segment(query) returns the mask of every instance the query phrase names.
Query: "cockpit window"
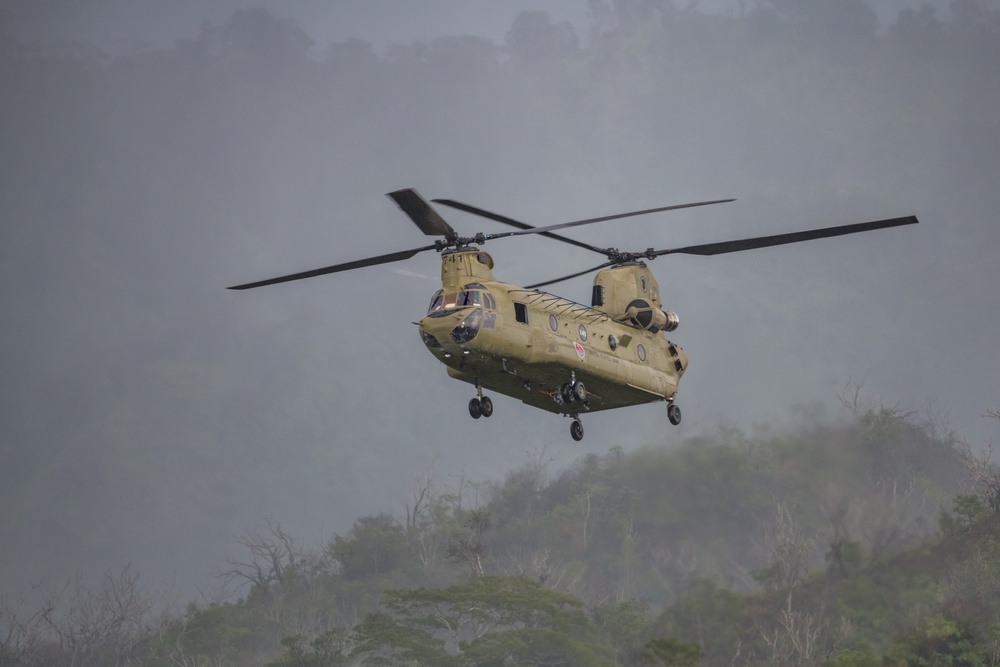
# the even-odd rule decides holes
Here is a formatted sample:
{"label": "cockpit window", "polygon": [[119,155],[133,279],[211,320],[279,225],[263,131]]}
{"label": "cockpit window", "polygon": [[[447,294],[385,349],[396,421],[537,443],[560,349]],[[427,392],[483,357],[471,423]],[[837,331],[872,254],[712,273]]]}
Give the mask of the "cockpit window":
{"label": "cockpit window", "polygon": [[495,299],[487,292],[475,289],[465,289],[457,292],[446,293],[439,289],[432,298],[428,310],[428,314],[445,310],[472,306],[479,307],[485,306],[491,309],[495,309]]}
{"label": "cockpit window", "polygon": [[472,290],[470,291],[462,291],[458,293],[456,304],[458,306],[480,306],[482,305],[479,291]]}
{"label": "cockpit window", "polygon": [[439,290],[439,291],[435,293],[431,300],[430,305],[428,309],[428,313],[437,311],[443,308],[443,291]]}

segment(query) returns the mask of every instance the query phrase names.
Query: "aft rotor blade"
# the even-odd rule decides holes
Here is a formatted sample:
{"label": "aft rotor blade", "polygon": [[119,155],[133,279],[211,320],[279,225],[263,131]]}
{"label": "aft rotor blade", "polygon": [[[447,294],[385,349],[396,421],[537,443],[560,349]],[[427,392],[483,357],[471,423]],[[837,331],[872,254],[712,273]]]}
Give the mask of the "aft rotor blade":
{"label": "aft rotor blade", "polygon": [[418,227],[427,235],[434,236],[443,236],[450,241],[457,239],[457,233],[414,189],[403,189],[387,193]]}
{"label": "aft rotor blade", "polygon": [[313,270],[278,277],[250,283],[228,287],[227,289],[238,290],[244,290],[269,285],[309,278],[369,266],[394,262],[408,259],[423,251],[437,249],[436,244],[424,247],[392,253],[344,263]]}
{"label": "aft rotor blade", "polygon": [[[434,199],[433,202],[448,206],[469,213],[524,230],[535,230],[535,227],[508,217],[450,199]],[[543,236],[602,254],[606,254],[606,249],[548,232],[540,232]]]}
{"label": "aft rotor blade", "polygon": [[918,223],[916,216],[908,216],[896,218],[783,234],[723,242],[688,246],[676,249],[660,250],[643,253],[644,257],[650,258],[670,254],[687,254],[708,256],[794,243],[805,241]]}
{"label": "aft rotor blade", "polygon": [[691,203],[630,212],[581,220],[518,231],[488,235],[488,239],[529,234],[540,234],[551,231],[600,222],[658,212],[703,206],[735,201],[735,198]]}
{"label": "aft rotor blade", "polygon": [[532,289],[553,284],[564,281],[596,271],[616,264],[616,261],[609,261],[595,267],[568,275],[542,282],[526,286],[526,289]]}

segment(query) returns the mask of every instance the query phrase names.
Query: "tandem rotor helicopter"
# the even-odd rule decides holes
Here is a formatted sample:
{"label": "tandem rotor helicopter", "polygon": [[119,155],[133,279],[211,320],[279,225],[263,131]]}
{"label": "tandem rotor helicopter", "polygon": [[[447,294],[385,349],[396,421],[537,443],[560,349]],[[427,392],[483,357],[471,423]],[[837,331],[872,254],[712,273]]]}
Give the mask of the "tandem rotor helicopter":
{"label": "tandem rotor helicopter", "polygon": [[[678,384],[689,364],[685,351],[665,336],[678,328],[678,315],[663,308],[658,284],[645,262],[664,255],[683,254],[709,256],[918,223],[913,216],[670,249],[630,251],[595,246],[553,233],[557,230],[640,215],[735,201],[728,199],[681,204],[538,227],[453,200],[434,198],[433,202],[514,227],[515,231],[461,237],[414,189],[405,189],[387,193],[425,235],[439,237],[433,244],[231,287],[238,291],[409,259],[421,252],[434,250],[441,255],[441,288],[434,293],[426,315],[417,323],[424,346],[447,367],[448,376],[473,384],[477,393],[467,405],[472,418],[491,417],[495,407],[484,389],[514,397],[531,406],[572,418],[571,437],[579,442],[584,434],[580,414],[654,402],[666,402],[668,420],[676,426],[682,419],[676,400]],[[606,259],[597,266],[523,288],[499,281],[493,276],[494,259],[478,247],[495,239],[536,234],[600,254]],[[595,271],[591,305],[584,305],[537,289]]]}

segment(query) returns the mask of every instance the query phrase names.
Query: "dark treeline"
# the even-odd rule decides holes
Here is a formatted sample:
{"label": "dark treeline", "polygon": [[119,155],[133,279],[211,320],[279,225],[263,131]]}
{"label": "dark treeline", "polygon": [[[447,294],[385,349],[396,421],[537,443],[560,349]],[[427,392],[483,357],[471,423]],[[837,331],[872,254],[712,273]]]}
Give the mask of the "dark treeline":
{"label": "dark treeline", "polygon": [[[317,45],[306,27],[262,10],[243,10],[164,49],[108,53],[86,44],[28,44],[0,24],[0,310],[0,473],[3,658],[29,664],[336,664],[370,660],[492,664],[497,655],[538,663],[538,651],[567,651],[573,664],[659,660],[668,664],[867,664],[966,653],[956,664],[996,664],[996,550],[989,495],[962,487],[973,469],[983,492],[994,478],[940,429],[882,408],[860,410],[852,423],[750,437],[729,428],[671,452],[657,422],[634,411],[587,423],[590,454],[559,473],[543,453],[499,482],[479,482],[511,467],[508,454],[545,441],[512,403],[477,436],[440,427],[457,395],[406,329],[433,289],[418,277],[375,272],[256,296],[251,310],[224,285],[420,244],[412,228],[371,222],[389,215],[383,192],[410,185],[521,216],[529,199],[540,222],[751,191],[737,221],[713,220],[720,239],[774,232],[775,212],[828,224],[917,212],[923,224],[890,252],[864,246],[822,258],[789,255],[778,277],[740,258],[691,279],[709,298],[683,302],[685,345],[696,361],[683,392],[696,406],[732,405],[744,424],[798,400],[803,378],[867,372],[871,383],[926,391],[965,412],[964,428],[981,429],[980,406],[995,380],[996,246],[996,210],[1000,210],[1000,15],[980,2],[957,0],[948,11],[908,10],[883,27],[865,2],[759,1],[738,15],[713,15],[634,0],[592,3],[587,35],[538,11],[520,14],[501,44],[466,35],[376,49],[362,40]],[[512,281],[546,279],[552,251],[531,244],[504,259]],[[177,575],[187,611],[139,583]],[[229,597],[197,596],[213,567],[239,588]],[[440,475],[403,500],[399,493],[436,460]],[[301,541],[324,530],[338,533],[315,549]],[[267,515],[277,520],[232,537]],[[432,607],[453,630],[430,622]],[[688,425],[708,410],[685,410]]]}

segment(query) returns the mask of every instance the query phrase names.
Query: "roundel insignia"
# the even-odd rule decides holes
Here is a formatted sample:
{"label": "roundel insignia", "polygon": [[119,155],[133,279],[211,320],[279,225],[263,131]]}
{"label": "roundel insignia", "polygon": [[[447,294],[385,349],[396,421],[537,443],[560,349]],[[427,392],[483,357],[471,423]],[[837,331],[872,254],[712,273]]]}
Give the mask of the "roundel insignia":
{"label": "roundel insignia", "polygon": [[583,346],[578,343],[574,342],[574,346],[577,353],[580,359],[582,360],[585,358],[586,354]]}

